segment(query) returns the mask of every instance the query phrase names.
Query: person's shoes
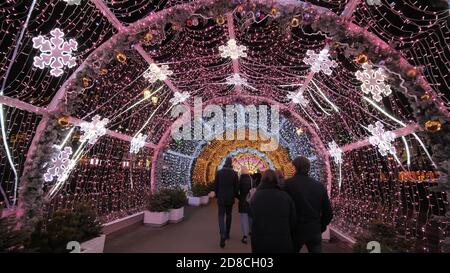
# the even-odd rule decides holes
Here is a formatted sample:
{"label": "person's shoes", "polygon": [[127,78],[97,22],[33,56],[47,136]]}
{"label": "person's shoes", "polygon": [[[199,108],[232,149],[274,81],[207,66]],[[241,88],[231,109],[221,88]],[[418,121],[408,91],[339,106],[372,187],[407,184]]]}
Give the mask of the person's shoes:
{"label": "person's shoes", "polygon": [[220,243],[220,247],[223,248],[225,247],[225,238],[221,238]]}
{"label": "person's shoes", "polygon": [[243,236],[242,240],[240,241],[244,244],[247,244],[247,236]]}

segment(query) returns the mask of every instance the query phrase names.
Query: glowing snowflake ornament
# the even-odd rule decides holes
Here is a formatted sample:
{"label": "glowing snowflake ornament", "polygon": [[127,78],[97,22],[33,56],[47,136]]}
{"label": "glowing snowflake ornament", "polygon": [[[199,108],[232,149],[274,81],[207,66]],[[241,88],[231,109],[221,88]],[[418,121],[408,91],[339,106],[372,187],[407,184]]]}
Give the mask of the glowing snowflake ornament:
{"label": "glowing snowflake ornament", "polygon": [[396,153],[396,148],[392,144],[396,137],[395,133],[394,133],[390,131],[386,131],[384,130],[384,126],[380,121],[376,121],[375,126],[371,124],[371,125],[368,126],[368,130],[373,135],[369,137],[369,141],[374,147],[378,147],[378,151],[379,151],[381,155],[385,156],[389,153],[395,155]]}
{"label": "glowing snowflake ornament", "polygon": [[169,101],[173,106],[176,105],[180,104],[186,101],[190,96],[190,94],[186,91],[181,93],[180,92],[176,92],[174,93],[174,97],[169,100]]}
{"label": "glowing snowflake ornament", "polygon": [[358,80],[362,82],[361,89],[365,94],[371,94],[373,99],[378,102],[382,101],[383,96],[388,96],[392,93],[391,89],[389,85],[385,84],[385,77],[383,69],[379,68],[375,70],[370,64],[366,63],[362,65],[363,71],[358,71],[354,74]]}
{"label": "glowing snowflake ornament", "polygon": [[68,42],[63,39],[64,34],[58,27],[50,32],[51,36],[53,36],[49,40],[40,35],[32,39],[33,43],[33,48],[39,49],[41,53],[40,56],[35,56],[33,65],[43,70],[46,65],[51,67],[50,74],[53,76],[58,77],[64,73],[62,69],[65,65],[70,68],[76,66],[76,58],[72,56],[72,51],[77,50],[78,43],[74,39],[70,39]]}
{"label": "glowing snowflake ornament", "polygon": [[331,68],[335,68],[339,65],[333,60],[329,60],[329,50],[328,48],[324,48],[318,53],[316,53],[312,50],[307,50],[306,55],[308,56],[304,58],[303,62],[309,65],[311,65],[311,70],[316,73],[320,72],[321,71],[327,75],[331,75],[333,73],[332,72]]}
{"label": "glowing snowflake ornament", "polygon": [[47,182],[53,181],[54,177],[58,177],[58,179],[64,177],[67,170],[69,169],[69,165],[71,164],[71,160],[69,159],[72,153],[72,148],[70,147],[65,147],[64,150],[60,151],[57,157],[52,158],[53,166],[47,169],[46,173],[44,175],[44,180]]}
{"label": "glowing snowflake ornament", "polygon": [[142,135],[140,132],[138,135],[132,138],[130,146],[130,153],[134,153],[137,154],[141,148],[145,146],[147,137],[147,135]]}
{"label": "glowing snowflake ornament", "polygon": [[330,155],[333,159],[336,164],[341,164],[342,162],[342,154],[343,152],[341,148],[339,148],[335,141],[333,141],[328,143],[328,151]]}
{"label": "glowing snowflake ornament", "polygon": [[246,79],[241,77],[239,74],[235,73],[233,75],[229,76],[226,78],[226,82],[228,85],[243,86],[247,86],[248,84]]}
{"label": "glowing snowflake ornament", "polygon": [[82,0],[62,0],[65,2],[69,5],[80,5],[81,1]]}
{"label": "glowing snowflake ornament", "polygon": [[226,58],[230,57],[232,59],[237,59],[240,57],[246,57],[247,55],[246,51],[247,49],[245,46],[241,45],[238,46],[235,39],[231,39],[227,42],[227,46],[223,45],[219,46],[219,49],[221,57]]}
{"label": "glowing snowflake ornament", "polygon": [[298,91],[300,92],[289,92],[288,96],[286,97],[292,101],[292,103],[299,104],[304,107],[306,107],[307,106],[309,102],[304,96],[303,91]]}
{"label": "glowing snowflake ornament", "polygon": [[80,124],[80,128],[83,133],[84,134],[80,137],[80,141],[83,142],[87,141],[90,144],[95,144],[100,137],[106,134],[106,130],[105,126],[109,121],[110,120],[106,118],[102,119],[99,115],[96,115],[92,120],[92,122],[83,122]]}
{"label": "glowing snowflake ornament", "polygon": [[373,6],[380,6],[382,5],[381,0],[366,0],[367,4]]}
{"label": "glowing snowflake ornament", "polygon": [[159,66],[153,63],[152,63],[146,71],[144,72],[143,77],[149,81],[147,82],[154,83],[159,80],[163,81],[167,80],[168,76],[172,75],[173,73],[174,72],[169,69],[168,65],[163,65]]}

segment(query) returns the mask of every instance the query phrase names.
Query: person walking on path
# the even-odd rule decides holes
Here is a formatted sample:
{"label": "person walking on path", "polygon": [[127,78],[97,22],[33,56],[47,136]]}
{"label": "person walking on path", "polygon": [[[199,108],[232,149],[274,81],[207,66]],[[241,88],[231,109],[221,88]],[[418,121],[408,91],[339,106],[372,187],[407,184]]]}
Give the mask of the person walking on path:
{"label": "person walking on path", "polygon": [[225,247],[225,241],[230,238],[230,231],[232,219],[232,211],[235,200],[234,200],[238,195],[238,180],[239,180],[237,172],[233,170],[232,163],[232,158],[230,157],[226,159],[223,168],[217,171],[215,177],[215,189],[218,207],[218,219],[220,234],[220,246],[221,248]]}
{"label": "person walking on path", "polygon": [[278,186],[282,189],[284,189],[284,184],[285,180],[284,175],[282,170],[278,169],[276,169],[276,173],[278,178]]}
{"label": "person walking on path", "polygon": [[299,156],[293,160],[293,164],[296,170],[296,174],[292,177],[286,180],[285,185],[285,190],[292,198],[295,203],[297,215],[297,227],[294,238],[294,252],[298,253],[305,244],[310,253],[322,253],[322,238],[321,234],[324,232],[331,221],[333,216],[330,201],[325,186],[309,176],[310,162],[308,158]]}
{"label": "person walking on path", "polygon": [[240,216],[241,231],[243,236],[241,240],[242,243],[247,244],[247,238],[249,234],[249,227],[250,219],[248,214],[249,210],[249,205],[246,199],[252,187],[252,179],[249,174],[248,170],[245,166],[241,168],[241,173],[239,181],[239,204],[238,208]]}
{"label": "person walking on path", "polygon": [[250,211],[252,219],[252,224],[251,245],[253,253],[288,253],[294,250],[292,235],[295,230],[296,218],[295,204],[288,194],[279,188],[277,176],[274,170],[266,170],[263,175],[260,184],[250,201]]}

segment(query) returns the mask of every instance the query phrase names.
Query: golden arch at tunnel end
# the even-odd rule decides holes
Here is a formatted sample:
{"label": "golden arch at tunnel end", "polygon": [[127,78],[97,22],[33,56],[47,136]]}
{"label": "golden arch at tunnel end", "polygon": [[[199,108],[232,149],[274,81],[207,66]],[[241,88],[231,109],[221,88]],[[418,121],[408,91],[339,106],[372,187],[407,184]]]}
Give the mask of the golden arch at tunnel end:
{"label": "golden arch at tunnel end", "polygon": [[[260,145],[261,140],[252,140],[247,139],[243,140],[237,140],[233,141],[223,140],[211,140],[199,155],[193,168],[192,183],[207,183],[214,180],[215,173],[224,157],[225,157],[231,152],[239,148],[247,147],[258,150]],[[290,176],[294,174],[294,169],[292,164],[291,164],[288,151],[283,147],[280,144],[277,149],[272,151],[266,151],[265,154],[267,157],[273,164],[275,168],[281,170],[285,176]],[[249,132],[247,128],[246,132],[247,136]]]}

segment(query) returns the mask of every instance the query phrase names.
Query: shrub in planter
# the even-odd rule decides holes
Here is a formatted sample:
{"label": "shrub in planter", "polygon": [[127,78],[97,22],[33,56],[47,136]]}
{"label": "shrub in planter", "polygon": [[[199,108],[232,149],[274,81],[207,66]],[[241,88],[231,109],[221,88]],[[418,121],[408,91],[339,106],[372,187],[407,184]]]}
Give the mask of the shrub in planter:
{"label": "shrub in planter", "polygon": [[149,199],[148,206],[149,211],[154,212],[167,212],[171,207],[170,198],[171,198],[167,191],[168,190],[160,190],[160,191],[151,195]]}
{"label": "shrub in planter", "polygon": [[31,233],[29,244],[27,248],[32,251],[43,252],[70,252],[66,248],[68,242],[72,241],[76,241],[80,243],[87,241],[99,236],[101,232],[101,225],[98,220],[97,213],[89,203],[79,203],[75,205],[73,210],[67,209],[60,209],[54,212],[52,217],[39,222],[36,226],[35,230]]}
{"label": "shrub in planter", "polygon": [[185,206],[187,198],[186,195],[185,191],[180,187],[175,187],[177,188],[167,189],[167,190],[170,200],[171,209],[178,209],[184,206]]}
{"label": "shrub in planter", "polygon": [[166,190],[162,190],[158,192],[151,195],[149,199],[148,207],[148,211],[144,211],[144,224],[149,224],[155,226],[163,226],[168,222],[169,218],[169,210],[171,209],[170,196]]}
{"label": "shrub in planter", "polygon": [[213,182],[209,182],[207,185],[208,191],[208,195],[210,198],[214,198],[215,196],[215,181],[211,181]]}
{"label": "shrub in planter", "polygon": [[197,197],[200,197],[200,203],[203,204],[207,204],[209,201],[209,197],[208,195],[210,191],[209,190],[209,185],[207,184],[202,184],[198,183],[200,184],[194,184],[193,187],[193,195]]}
{"label": "shrub in planter", "polygon": [[380,242],[381,253],[398,253],[409,252],[413,251],[414,246],[411,242],[397,235],[394,227],[390,225],[377,220],[371,223],[368,228],[365,232],[356,237],[356,242],[353,248],[354,252],[364,253],[368,253],[370,250],[367,249],[367,244],[372,241]]}
{"label": "shrub in planter", "polygon": [[170,203],[171,207],[169,211],[169,222],[174,223],[176,223],[180,221],[184,218],[184,207],[186,203],[187,199],[185,191],[180,187],[175,187],[177,188],[166,189],[165,192],[169,195],[170,199]]}
{"label": "shrub in planter", "polygon": [[192,185],[192,193],[194,197],[198,197],[207,196],[209,192],[208,186],[206,184],[196,183]]}
{"label": "shrub in planter", "polygon": [[23,250],[23,245],[27,237],[27,233],[25,231],[17,230],[15,229],[17,222],[16,218],[13,214],[12,216],[5,217],[0,219],[0,253],[9,252],[19,252]]}

